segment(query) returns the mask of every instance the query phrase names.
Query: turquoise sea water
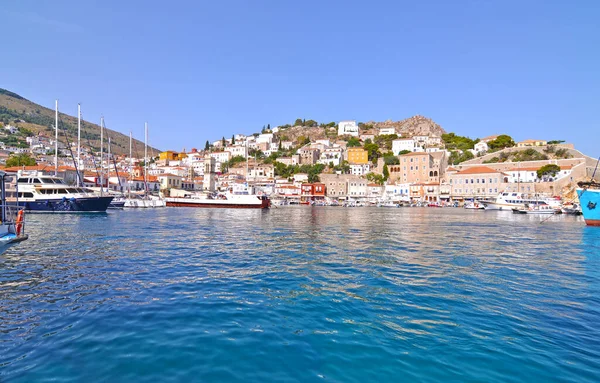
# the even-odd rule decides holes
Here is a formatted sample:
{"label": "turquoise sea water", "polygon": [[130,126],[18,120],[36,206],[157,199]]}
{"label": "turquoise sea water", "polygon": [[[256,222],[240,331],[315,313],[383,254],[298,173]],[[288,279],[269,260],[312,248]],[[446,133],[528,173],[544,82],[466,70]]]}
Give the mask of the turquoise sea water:
{"label": "turquoise sea water", "polygon": [[0,256],[0,382],[70,381],[77,382],[167,382],[172,381],[239,382],[598,382],[600,378],[600,228],[585,227],[581,219],[573,217],[536,217],[494,212],[425,208],[357,208],[291,207],[265,211],[178,209],[125,211],[93,216],[28,216],[30,239]]}

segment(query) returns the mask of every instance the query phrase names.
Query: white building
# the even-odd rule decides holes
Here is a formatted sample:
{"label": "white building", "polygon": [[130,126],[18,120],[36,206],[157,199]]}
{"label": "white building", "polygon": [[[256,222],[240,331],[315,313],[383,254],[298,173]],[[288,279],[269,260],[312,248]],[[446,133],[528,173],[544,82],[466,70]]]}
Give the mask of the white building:
{"label": "white building", "polygon": [[236,145],[238,144],[227,147],[223,150],[230,153],[231,153],[231,157],[240,156],[244,156],[242,157],[247,158],[247,149],[245,144],[243,145]]}
{"label": "white building", "polygon": [[338,136],[347,135],[349,135],[357,137],[359,136],[359,129],[357,124],[356,121],[352,120],[349,120],[345,121],[340,121],[338,125]]}
{"label": "white building", "polygon": [[264,143],[271,144],[273,141],[273,133],[263,133],[265,134],[260,134],[256,139],[256,143],[259,144]]}
{"label": "white building", "polygon": [[[215,159],[216,162],[215,167],[215,171],[220,173],[221,169],[221,164],[228,161],[231,157],[231,153],[227,151],[224,151],[220,152],[215,152],[209,153],[210,157]],[[206,166],[206,161],[205,164]]]}
{"label": "white building", "polygon": [[397,155],[404,150],[407,150],[411,152],[415,152],[417,147],[416,142],[411,138],[401,138],[392,141],[392,151],[394,155]]}
{"label": "white building", "polygon": [[350,171],[352,175],[355,175],[360,176],[368,174],[371,170],[371,165],[369,164],[350,164]]}
{"label": "white building", "polygon": [[321,153],[317,163],[327,165],[333,164],[334,167],[340,165],[343,159],[343,150],[340,148],[327,148]]}
{"label": "white building", "polygon": [[481,141],[474,145],[474,149],[476,153],[480,153],[487,152],[489,149],[487,142]]}
{"label": "white building", "polygon": [[393,127],[385,127],[379,129],[379,135],[389,135],[396,134],[396,129]]}
{"label": "white building", "polygon": [[361,178],[359,179],[352,179],[348,180],[347,188],[348,192],[347,193],[348,199],[353,200],[362,200],[366,199],[368,190],[367,189],[367,180]]}

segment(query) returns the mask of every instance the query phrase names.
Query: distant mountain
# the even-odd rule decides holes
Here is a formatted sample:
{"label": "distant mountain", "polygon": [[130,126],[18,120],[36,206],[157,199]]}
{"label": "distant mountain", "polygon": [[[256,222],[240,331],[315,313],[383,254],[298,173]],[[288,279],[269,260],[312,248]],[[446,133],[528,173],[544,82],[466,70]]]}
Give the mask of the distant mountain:
{"label": "distant mountain", "polygon": [[370,125],[377,129],[395,127],[398,135],[402,134],[405,137],[411,137],[417,135],[428,135],[430,134],[440,136],[446,132],[442,127],[431,119],[420,115],[415,115],[415,116],[399,121],[393,121],[389,120],[382,122],[376,122],[372,121],[365,123],[365,126]]}
{"label": "distant mountain", "polygon": [[[4,89],[0,88],[0,122],[27,129],[35,134],[42,133],[47,136],[54,137],[55,111],[32,102],[17,94]],[[100,150],[100,129],[99,125],[82,120],[81,129],[81,138],[82,146],[90,147],[94,150]],[[111,137],[111,152],[120,155],[129,155],[129,136],[109,129],[105,129],[105,151],[107,143],[107,137]],[[59,112],[59,141],[66,144],[65,134],[62,128],[66,128],[68,140],[72,143],[77,141],[77,118]],[[143,142],[133,139],[134,156],[143,156]],[[157,148],[148,147],[149,153],[156,155],[160,152]]]}

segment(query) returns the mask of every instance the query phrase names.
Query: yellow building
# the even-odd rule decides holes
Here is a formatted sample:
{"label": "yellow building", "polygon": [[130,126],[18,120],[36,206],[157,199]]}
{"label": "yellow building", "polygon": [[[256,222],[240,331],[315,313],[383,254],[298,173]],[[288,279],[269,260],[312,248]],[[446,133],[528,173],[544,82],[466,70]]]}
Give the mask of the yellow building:
{"label": "yellow building", "polygon": [[369,162],[368,159],[368,151],[367,151],[362,148],[353,147],[347,149],[348,162],[352,164],[366,164]]}
{"label": "yellow building", "polygon": [[166,152],[161,152],[159,155],[159,160],[166,160],[170,161],[173,160],[173,161],[178,159],[178,153],[173,151],[164,151]]}

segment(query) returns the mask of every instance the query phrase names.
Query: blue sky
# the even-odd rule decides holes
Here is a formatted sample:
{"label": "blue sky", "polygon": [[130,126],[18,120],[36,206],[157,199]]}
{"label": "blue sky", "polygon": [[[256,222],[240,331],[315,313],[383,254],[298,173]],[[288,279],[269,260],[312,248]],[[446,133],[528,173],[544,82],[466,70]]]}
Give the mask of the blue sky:
{"label": "blue sky", "polygon": [[84,118],[97,123],[103,113],[108,127],[143,139],[143,123],[149,121],[151,144],[164,150],[203,147],[206,140],[259,131],[267,122],[273,126],[293,122],[297,117],[329,122],[350,119],[361,121],[399,120],[419,113],[432,118],[448,131],[477,138],[506,132],[518,140],[531,138],[566,139],[591,156],[600,156],[600,1],[396,1],[112,1],[42,1],[22,0],[4,3],[0,9],[3,34],[0,67],[0,86],[50,108],[58,97],[63,112],[75,115],[77,102],[81,102]]}

